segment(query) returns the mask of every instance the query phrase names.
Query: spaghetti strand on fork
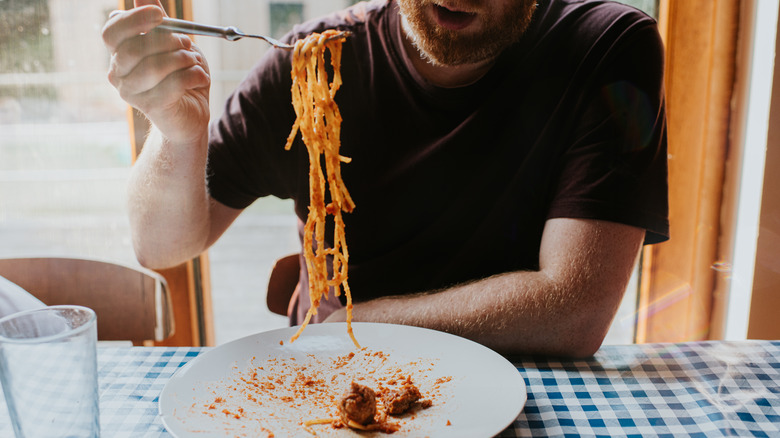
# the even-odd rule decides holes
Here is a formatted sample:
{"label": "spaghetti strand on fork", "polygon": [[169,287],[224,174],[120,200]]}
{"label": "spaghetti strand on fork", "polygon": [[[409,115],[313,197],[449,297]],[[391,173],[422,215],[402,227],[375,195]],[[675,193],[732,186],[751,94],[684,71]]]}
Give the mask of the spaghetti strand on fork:
{"label": "spaghetti strand on fork", "polygon": [[[340,64],[342,44],[346,38],[332,38],[341,32],[334,30],[326,30],[320,34],[314,33],[296,42],[292,56],[292,100],[296,118],[284,149],[289,150],[299,131],[309,155],[309,182],[310,200],[308,216],[304,228],[303,249],[309,280],[309,294],[311,305],[301,326],[291,339],[291,343],[298,338],[317,311],[320,301],[327,298],[330,287],[334,288],[334,294],[337,298],[343,289],[346,296],[347,328],[350,337],[357,348],[361,348],[352,331],[352,297],[347,281],[349,256],[346,243],[342,212],[351,212],[355,205],[341,177],[341,163],[349,163],[351,159],[340,155],[341,116],[334,97],[341,84]],[[325,247],[326,218],[331,215],[335,225],[332,248]],[[325,62],[325,51],[330,51],[330,58],[333,69],[333,80],[329,82]],[[327,256],[332,258],[333,278],[328,278]],[[329,204],[325,202],[326,188],[330,199]]]}

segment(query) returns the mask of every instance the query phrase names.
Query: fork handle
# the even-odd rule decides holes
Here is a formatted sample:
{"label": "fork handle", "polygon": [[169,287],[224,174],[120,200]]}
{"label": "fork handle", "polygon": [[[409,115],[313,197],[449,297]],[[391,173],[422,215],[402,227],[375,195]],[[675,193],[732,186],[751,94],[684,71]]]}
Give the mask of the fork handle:
{"label": "fork handle", "polygon": [[229,41],[234,41],[244,37],[243,33],[233,26],[225,27],[207,25],[184,20],[166,17],[157,28],[174,32],[189,34],[224,38]]}
{"label": "fork handle", "polygon": [[[160,25],[156,27],[162,30],[167,30],[173,32],[197,35],[216,37],[223,38],[229,41],[236,41],[246,35],[234,26],[224,27],[207,25],[179,19],[165,17]],[[111,18],[122,13],[119,9],[110,13],[109,18]]]}

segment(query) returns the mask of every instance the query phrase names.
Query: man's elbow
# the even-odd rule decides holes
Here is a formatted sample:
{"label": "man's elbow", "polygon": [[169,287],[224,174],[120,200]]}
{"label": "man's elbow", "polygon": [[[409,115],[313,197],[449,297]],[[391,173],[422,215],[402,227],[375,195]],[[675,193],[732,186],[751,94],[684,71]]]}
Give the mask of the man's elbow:
{"label": "man's elbow", "polygon": [[552,336],[541,336],[529,343],[528,340],[521,341],[522,337],[511,336],[519,341],[495,346],[493,347],[500,353],[509,356],[517,356],[552,357],[564,359],[584,359],[592,357],[600,348],[606,335],[590,330],[568,329],[559,331],[551,330],[556,333]]}
{"label": "man's elbow", "polygon": [[155,270],[169,268],[168,263],[165,263],[161,258],[153,256],[155,254],[148,253],[135,246],[135,253],[136,259],[141,266],[145,268]]}
{"label": "man's elbow", "polygon": [[596,318],[592,317],[581,319],[578,324],[575,324],[569,329],[562,346],[564,347],[566,355],[571,358],[588,358],[593,356],[601,347],[605,338],[610,325],[609,321],[605,322],[602,318]]}
{"label": "man's elbow", "polygon": [[601,347],[605,338],[609,326],[605,327],[600,322],[587,318],[579,323],[560,327],[557,331],[557,335],[550,339],[548,343],[544,346],[545,350],[543,353],[548,356],[570,359],[583,359],[592,357]]}
{"label": "man's elbow", "polygon": [[603,342],[604,336],[594,336],[581,336],[578,342],[571,344],[566,350],[566,356],[573,359],[583,359],[592,357],[600,348]]}
{"label": "man's elbow", "polygon": [[179,265],[188,259],[185,257],[176,257],[159,248],[157,248],[152,245],[147,245],[135,241],[133,247],[136,259],[140,265],[148,269],[157,270],[170,268]]}
{"label": "man's elbow", "polygon": [[550,343],[541,348],[536,354],[547,357],[554,357],[564,359],[585,359],[590,358],[598,351],[601,346],[603,341],[603,337],[585,335],[584,337],[581,333],[576,333],[569,339]]}

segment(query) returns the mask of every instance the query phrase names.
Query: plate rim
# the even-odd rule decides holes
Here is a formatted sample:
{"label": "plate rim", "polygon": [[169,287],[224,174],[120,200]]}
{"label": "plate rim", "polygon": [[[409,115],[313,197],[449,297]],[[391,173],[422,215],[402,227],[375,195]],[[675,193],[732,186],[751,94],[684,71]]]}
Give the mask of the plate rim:
{"label": "plate rim", "polygon": [[[447,332],[424,327],[420,327],[400,324],[367,322],[355,322],[351,324],[358,334],[362,327],[368,327],[372,330],[396,330],[426,333],[430,336],[438,336],[449,339],[454,342],[468,344],[473,348],[477,348],[487,355],[500,360],[496,361],[510,367],[517,373],[516,384],[513,394],[519,396],[518,404],[512,418],[500,425],[496,424],[497,429],[484,436],[488,438],[500,433],[512,425],[517,418],[524,410],[528,400],[527,386],[520,370],[506,357],[486,346],[475,341]],[[171,383],[183,376],[191,368],[233,345],[286,332],[295,333],[300,326],[291,326],[252,333],[213,347],[199,354],[177,369],[166,382],[158,396],[158,415],[166,431],[176,438],[186,438],[186,436],[180,436],[172,427],[167,420],[168,416],[163,412],[166,391],[170,391]],[[301,336],[303,338],[308,333],[320,331],[327,327],[327,330],[337,330],[340,325],[346,335],[346,323],[323,323],[309,325]]]}

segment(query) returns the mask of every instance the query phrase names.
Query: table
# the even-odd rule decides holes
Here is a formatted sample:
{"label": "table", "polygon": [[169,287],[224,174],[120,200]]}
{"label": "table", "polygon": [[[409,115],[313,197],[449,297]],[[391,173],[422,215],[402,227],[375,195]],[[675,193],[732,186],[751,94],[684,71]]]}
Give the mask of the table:
{"label": "table", "polygon": [[[714,341],[693,343],[605,346],[591,359],[566,361],[538,359],[517,359],[513,361],[527,384],[528,401],[524,410],[514,423],[498,436],[505,437],[548,436],[557,437],[589,436],[628,437],[780,436],[780,341],[755,341],[727,342]],[[169,437],[157,414],[157,397],[167,381],[180,367],[200,354],[208,348],[140,347],[100,347],[98,355],[102,437]],[[12,436],[4,402],[0,402],[0,436]]]}

